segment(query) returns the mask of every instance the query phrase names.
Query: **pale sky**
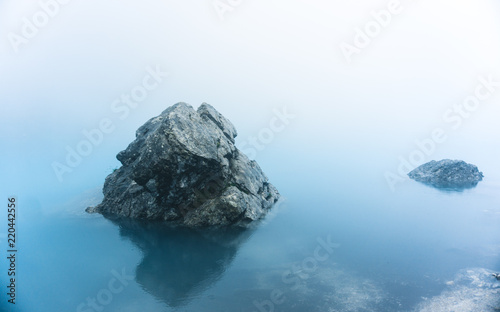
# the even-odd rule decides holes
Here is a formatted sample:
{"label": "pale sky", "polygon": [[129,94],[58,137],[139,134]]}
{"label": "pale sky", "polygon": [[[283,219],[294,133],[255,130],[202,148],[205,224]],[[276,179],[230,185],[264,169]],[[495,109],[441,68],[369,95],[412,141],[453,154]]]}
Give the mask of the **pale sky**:
{"label": "pale sky", "polygon": [[[434,128],[443,127],[449,134],[449,139],[434,157],[459,156],[462,149],[475,162],[494,163],[486,159],[500,156],[499,143],[500,88],[473,112],[455,132],[443,119],[445,112],[475,92],[481,76],[500,80],[500,5],[494,0],[462,1],[427,0],[411,1],[361,1],[221,0],[226,11],[216,11],[213,0],[199,1],[74,1],[47,8],[53,14],[46,21],[39,2],[1,0],[0,9],[0,92],[2,127],[1,142],[16,147],[16,151],[2,155],[1,168],[7,172],[34,172],[54,182],[51,162],[64,160],[67,146],[75,146],[82,138],[82,131],[97,127],[102,118],[111,118],[117,127],[70,176],[68,183],[81,184],[89,168],[107,169],[118,164],[113,157],[133,139],[136,128],[171,105],[182,100],[196,107],[203,102],[211,103],[237,126],[240,143],[267,126],[275,109],[285,107],[297,117],[258,157],[264,164],[274,158],[273,151],[320,150],[346,158],[353,153],[369,149],[387,160],[387,171],[396,166],[399,155],[408,155],[415,147],[415,139],[425,139]],[[142,82],[148,68],[157,66],[169,74],[125,120],[117,119],[111,108],[113,101]],[[358,28],[363,30],[376,20],[373,13],[396,6],[398,11],[348,63],[340,47],[342,43],[353,45]],[[23,37],[23,27],[37,17],[44,26],[36,27],[36,34],[21,44],[12,44],[12,34]],[[104,179],[99,175],[88,184]],[[36,158],[25,150],[36,150]]]}

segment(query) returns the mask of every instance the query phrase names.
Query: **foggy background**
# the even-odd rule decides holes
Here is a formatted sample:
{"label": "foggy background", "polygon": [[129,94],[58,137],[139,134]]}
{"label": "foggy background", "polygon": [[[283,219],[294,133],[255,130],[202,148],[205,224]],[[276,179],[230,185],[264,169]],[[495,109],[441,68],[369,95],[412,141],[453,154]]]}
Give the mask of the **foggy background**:
{"label": "foggy background", "polygon": [[[2,153],[0,157],[1,189],[5,196],[13,195],[64,199],[102,185],[107,174],[120,165],[114,156],[133,140],[137,128],[169,106],[182,101],[196,108],[203,102],[211,104],[232,122],[238,130],[237,145],[241,145],[270,125],[275,110],[285,109],[296,117],[254,156],[275,185],[296,179],[295,183],[317,183],[318,192],[341,192],[343,187],[362,182],[390,192],[384,173],[397,171],[401,157],[406,158],[417,148],[415,141],[430,138],[433,129],[442,128],[448,139],[425,159],[458,158],[477,165],[487,178],[498,178],[500,87],[455,130],[442,119],[445,112],[474,93],[481,75],[500,81],[500,5],[495,0],[461,1],[400,1],[400,14],[393,15],[389,24],[348,62],[339,46],[344,42],[352,45],[358,28],[363,29],[373,18],[371,11],[387,10],[390,1],[299,1],[283,0],[221,1],[232,8],[220,16],[212,1],[70,1],[62,5],[34,37],[14,49],[8,34],[21,34],[25,18],[29,19],[42,10],[39,2],[1,0],[0,5],[0,104]],[[65,163],[66,147],[75,148],[84,138],[82,131],[97,128],[103,118],[111,119],[115,128],[60,182],[51,166],[55,162]],[[122,120],[112,109],[112,102],[142,83],[148,68],[157,66],[170,75]],[[348,172],[353,167],[353,175],[338,176],[338,171]]]}

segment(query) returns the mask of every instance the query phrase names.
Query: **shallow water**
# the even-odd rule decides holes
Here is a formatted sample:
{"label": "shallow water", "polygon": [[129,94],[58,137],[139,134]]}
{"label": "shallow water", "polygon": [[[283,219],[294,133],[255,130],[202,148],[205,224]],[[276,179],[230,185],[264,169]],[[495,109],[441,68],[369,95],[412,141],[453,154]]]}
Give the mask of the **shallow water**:
{"label": "shallow water", "polygon": [[[500,209],[497,198],[498,180],[486,179],[475,188],[459,192],[443,192],[412,181],[404,182],[395,193],[383,187],[346,187],[341,194],[316,195],[313,189],[308,197],[302,184],[278,186],[284,198],[263,222],[248,230],[193,230],[122,220],[108,220],[99,215],[88,215],[82,211],[88,204],[99,200],[99,188],[79,195],[60,205],[50,204],[51,200],[19,196],[20,203],[18,273],[18,303],[14,311],[378,311],[491,311],[500,306],[500,284],[489,273],[500,270]],[[37,214],[32,211],[53,211]]]}

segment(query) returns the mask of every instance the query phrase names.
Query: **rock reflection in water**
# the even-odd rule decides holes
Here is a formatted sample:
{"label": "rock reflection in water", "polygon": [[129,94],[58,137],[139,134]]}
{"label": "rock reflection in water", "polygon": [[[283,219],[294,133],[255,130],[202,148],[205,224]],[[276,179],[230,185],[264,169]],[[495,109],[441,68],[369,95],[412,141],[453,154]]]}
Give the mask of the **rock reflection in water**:
{"label": "rock reflection in water", "polygon": [[478,183],[476,182],[459,186],[451,185],[453,184],[447,185],[439,185],[430,183],[420,182],[418,182],[425,185],[436,189],[439,191],[446,193],[464,192],[465,191],[477,187]]}
{"label": "rock reflection in water", "polygon": [[136,269],[136,281],[146,291],[171,307],[177,307],[188,303],[190,299],[198,295],[217,281],[223,274],[234,258],[240,246],[251,236],[252,230],[243,228],[193,229],[156,222],[126,219],[115,219],[111,221],[120,227],[120,235],[131,240],[143,252],[143,259]]}

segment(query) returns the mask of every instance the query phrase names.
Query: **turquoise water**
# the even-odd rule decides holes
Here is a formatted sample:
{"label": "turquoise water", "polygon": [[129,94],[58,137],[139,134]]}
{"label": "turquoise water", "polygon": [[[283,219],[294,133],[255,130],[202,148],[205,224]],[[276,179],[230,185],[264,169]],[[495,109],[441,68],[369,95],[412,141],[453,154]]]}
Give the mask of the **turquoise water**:
{"label": "turquoise water", "polygon": [[16,307],[7,311],[322,311],[453,311],[491,311],[500,306],[500,283],[488,274],[500,270],[500,208],[498,201],[499,181],[488,177],[475,188],[461,192],[443,192],[412,181],[403,182],[394,193],[382,185],[369,188],[369,182],[353,187],[356,181],[331,181],[332,191],[327,192],[328,182],[315,189],[306,179],[288,180],[283,177],[275,181],[284,198],[263,222],[248,230],[194,230],[123,220],[108,220],[99,215],[88,215],[82,211],[88,204],[99,200],[99,187],[74,196],[68,201],[19,195],[18,291]]}
{"label": "turquoise water", "polygon": [[[347,311],[488,312],[500,307],[499,283],[490,273],[500,271],[500,135],[499,126],[500,66],[498,0],[460,2],[400,1],[404,10],[348,60],[340,47],[362,42],[358,29],[365,30],[393,1],[229,1],[44,1],[0,1],[0,31],[4,39],[0,45],[0,115],[2,119],[0,166],[0,311],[25,312],[154,312],[158,311],[315,312]],[[105,176],[121,164],[114,157],[134,139],[136,130],[148,120],[180,100],[196,107],[207,101],[230,120],[238,130],[237,147],[259,163],[284,198],[263,221],[248,231],[196,231],[152,224],[114,220],[84,213],[85,207],[98,203]],[[401,161],[413,159],[413,165],[445,158],[460,159],[478,166],[486,177],[476,188],[460,192],[443,192],[406,179],[391,190],[383,174],[397,171]],[[7,304],[7,196],[17,196],[16,306]],[[30,31],[28,22],[42,23],[44,8],[61,2],[60,10],[16,49],[11,43],[12,35]],[[139,100],[127,100],[149,80],[150,69],[161,70],[163,78]],[[68,154],[87,145],[83,159],[68,161]],[[89,131],[110,127],[115,129],[89,141]],[[213,4],[229,3],[230,7],[222,20]],[[62,178],[54,170],[53,163],[69,164]],[[491,80],[487,97],[483,92],[484,80]]]}

